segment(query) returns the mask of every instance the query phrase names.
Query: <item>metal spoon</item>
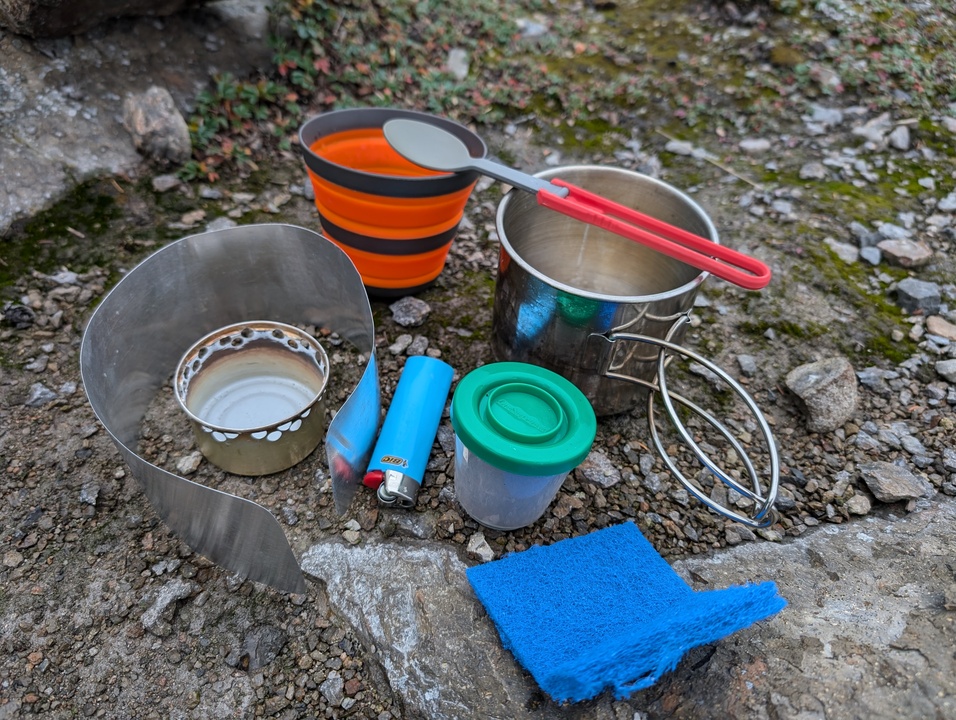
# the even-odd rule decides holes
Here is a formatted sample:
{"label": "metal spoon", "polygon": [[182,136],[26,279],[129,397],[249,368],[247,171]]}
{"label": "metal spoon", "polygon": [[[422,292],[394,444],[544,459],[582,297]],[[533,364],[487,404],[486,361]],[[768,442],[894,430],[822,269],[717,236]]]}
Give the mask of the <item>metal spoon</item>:
{"label": "metal spoon", "polygon": [[648,246],[655,250],[745,288],[755,290],[767,285],[771,276],[770,269],[759,260],[731,249],[558,179],[549,182],[485,158],[472,158],[466,145],[452,133],[429,123],[404,119],[393,119],[384,124],[383,129],[386,140],[400,155],[419,166],[432,170],[450,172],[474,170],[534,194],[538,204]]}

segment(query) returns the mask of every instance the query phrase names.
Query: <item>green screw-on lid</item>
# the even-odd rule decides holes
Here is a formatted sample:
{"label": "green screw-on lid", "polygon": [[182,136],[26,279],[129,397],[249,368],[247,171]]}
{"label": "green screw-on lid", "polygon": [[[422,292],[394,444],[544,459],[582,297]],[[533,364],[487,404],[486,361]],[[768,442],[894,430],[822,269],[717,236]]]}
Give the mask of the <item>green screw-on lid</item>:
{"label": "green screw-on lid", "polygon": [[556,475],[573,469],[588,455],[596,433],[596,417],[585,395],[570,382],[556,373],[534,365],[514,362],[502,362],[483,366],[466,375],[456,387],[451,406],[451,421],[456,434],[468,450],[484,461],[502,470],[522,475],[536,476]]}

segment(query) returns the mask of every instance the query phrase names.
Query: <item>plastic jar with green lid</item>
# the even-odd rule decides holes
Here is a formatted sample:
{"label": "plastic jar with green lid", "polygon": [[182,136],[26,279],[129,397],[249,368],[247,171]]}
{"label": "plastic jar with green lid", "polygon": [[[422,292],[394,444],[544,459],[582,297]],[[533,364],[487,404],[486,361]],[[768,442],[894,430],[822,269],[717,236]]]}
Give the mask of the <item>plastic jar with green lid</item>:
{"label": "plastic jar with green lid", "polygon": [[456,436],[455,492],[460,503],[468,514],[483,525],[500,530],[512,530],[532,524],[545,512],[568,473],[586,457],[593,443],[596,431],[596,415],[584,394],[568,380],[549,370],[525,363],[503,362],[483,366],[466,375],[456,387],[451,406],[451,420]]}

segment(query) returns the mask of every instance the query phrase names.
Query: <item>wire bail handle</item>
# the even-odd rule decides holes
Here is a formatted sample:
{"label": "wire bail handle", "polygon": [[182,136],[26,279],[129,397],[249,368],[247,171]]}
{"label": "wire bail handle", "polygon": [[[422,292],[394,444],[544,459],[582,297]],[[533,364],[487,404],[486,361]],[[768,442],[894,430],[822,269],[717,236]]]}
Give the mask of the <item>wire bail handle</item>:
{"label": "wire bail handle", "polygon": [[[724,370],[699,354],[671,341],[682,326],[689,322],[689,315],[685,313],[679,316],[663,339],[633,333],[615,332],[598,336],[612,344],[618,341],[639,342],[658,347],[656,383],[613,371],[609,366],[604,372],[605,376],[641,385],[649,389],[647,409],[648,424],[654,446],[670,472],[675,476],[689,493],[716,512],[750,527],[760,528],[772,525],[777,519],[773,508],[779,484],[779,457],[771,429],[756,403],[743,387]],[[753,463],[739,441],[724,424],[700,406],[668,388],[665,369],[675,354],[701,364],[728,385],[745,404],[754,418],[768,448],[770,467],[769,479],[765,493]],[[753,515],[746,515],[714,501],[678,469],[675,462],[666,452],[655,420],[654,403],[658,395],[671,424],[704,467],[728,487],[754,503]],[[719,466],[697,443],[688,429],[678,416],[674,401],[684,406],[703,419],[726,439],[742,462],[750,481],[749,487],[736,480]]]}

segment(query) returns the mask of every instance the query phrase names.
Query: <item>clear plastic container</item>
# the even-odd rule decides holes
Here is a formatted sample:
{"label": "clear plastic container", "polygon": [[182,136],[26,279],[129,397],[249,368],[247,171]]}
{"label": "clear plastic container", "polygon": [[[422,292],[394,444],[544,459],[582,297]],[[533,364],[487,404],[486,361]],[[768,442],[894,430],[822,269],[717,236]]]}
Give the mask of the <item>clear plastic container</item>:
{"label": "clear plastic container", "polygon": [[477,369],[461,380],[453,395],[451,416],[456,435],[455,490],[457,499],[467,513],[478,522],[493,529],[512,530],[532,524],[542,516],[570,471],[588,455],[596,432],[596,417],[585,396],[569,381],[546,369],[523,363],[494,363]]}

